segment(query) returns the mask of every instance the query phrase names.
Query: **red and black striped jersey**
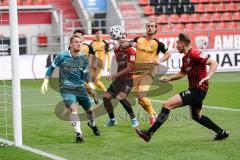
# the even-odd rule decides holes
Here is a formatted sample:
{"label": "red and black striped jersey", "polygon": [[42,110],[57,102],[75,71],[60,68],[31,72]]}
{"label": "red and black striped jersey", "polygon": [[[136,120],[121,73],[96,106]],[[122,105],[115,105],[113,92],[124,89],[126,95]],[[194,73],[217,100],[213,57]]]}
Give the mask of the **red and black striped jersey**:
{"label": "red and black striped jersey", "polygon": [[207,74],[206,62],[209,57],[207,54],[198,50],[192,49],[190,49],[188,53],[182,58],[182,62],[181,71],[187,74],[189,83],[189,88],[197,88],[201,90],[206,92],[208,89],[208,81],[205,81],[200,87],[199,84],[200,80],[204,78]]}
{"label": "red and black striped jersey", "polygon": [[[135,63],[136,57],[136,53],[134,49],[133,48],[129,48],[123,51],[122,52],[119,48],[115,48],[117,49],[114,49],[114,51],[118,67],[117,72],[119,72],[126,68],[127,68],[127,64],[130,62],[131,63]],[[122,78],[127,78],[132,77],[132,72],[130,72],[130,73],[122,77],[118,77],[121,79]]]}

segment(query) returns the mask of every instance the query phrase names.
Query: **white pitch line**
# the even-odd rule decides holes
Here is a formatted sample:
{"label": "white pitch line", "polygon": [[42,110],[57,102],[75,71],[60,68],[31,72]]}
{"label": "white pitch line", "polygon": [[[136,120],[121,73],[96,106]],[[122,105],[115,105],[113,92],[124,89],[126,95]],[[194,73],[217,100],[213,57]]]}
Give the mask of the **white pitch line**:
{"label": "white pitch line", "polygon": [[[24,150],[26,150],[39,155],[55,160],[66,160],[66,159],[55,155],[50,153],[39,150],[28,146],[23,145],[19,146],[15,146]],[[15,144],[11,141],[2,139],[3,138],[0,138],[0,142],[2,142],[6,144],[11,145],[11,146]]]}
{"label": "white pitch line", "polygon": [[34,148],[23,145],[17,147],[19,147],[19,148],[32,152],[36,154],[43,155],[41,156],[47,157],[54,160],[67,160],[65,158],[57,156],[53,154],[39,150]]}
{"label": "white pitch line", "polygon": [[[240,109],[226,108],[218,106],[211,106],[203,105],[204,108],[207,108],[219,110],[226,110],[231,111],[240,112]],[[46,106],[54,106],[57,104],[31,104],[33,105],[30,104],[28,105],[21,105],[24,107],[31,107]],[[151,101],[156,102],[160,102],[161,103],[165,102],[165,101],[153,99],[151,99]]]}
{"label": "white pitch line", "polygon": [[[204,108],[207,108],[219,110],[225,110],[229,111],[240,112],[240,109],[224,108],[225,107],[211,106],[203,105]],[[158,102],[162,103],[166,101],[158,100],[154,100],[156,99],[150,101]]]}

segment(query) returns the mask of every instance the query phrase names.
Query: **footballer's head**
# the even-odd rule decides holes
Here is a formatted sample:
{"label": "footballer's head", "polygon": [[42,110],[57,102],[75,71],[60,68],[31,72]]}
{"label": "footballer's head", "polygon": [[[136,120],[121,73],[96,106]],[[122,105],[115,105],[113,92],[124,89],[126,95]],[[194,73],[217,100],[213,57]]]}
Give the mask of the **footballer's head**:
{"label": "footballer's head", "polygon": [[73,53],[78,52],[80,51],[80,48],[82,44],[82,38],[78,37],[80,36],[74,35],[72,36],[71,36],[70,40],[70,44],[69,44],[71,52],[75,52]]}
{"label": "footballer's head", "polygon": [[146,23],[146,30],[148,35],[153,35],[157,33],[158,25],[159,24],[155,21],[151,21],[153,20],[149,21]]}
{"label": "footballer's head", "polygon": [[191,38],[186,34],[182,33],[181,32],[178,36],[177,42],[176,40],[177,46],[176,47],[179,53],[184,53],[185,52],[185,48],[190,46],[191,42]]}
{"label": "footballer's head", "polygon": [[76,29],[73,34],[79,36],[81,38],[83,38],[83,33],[80,29]]}
{"label": "footballer's head", "polygon": [[101,29],[97,29],[96,28],[95,33],[96,40],[101,40],[102,36],[103,33]]}

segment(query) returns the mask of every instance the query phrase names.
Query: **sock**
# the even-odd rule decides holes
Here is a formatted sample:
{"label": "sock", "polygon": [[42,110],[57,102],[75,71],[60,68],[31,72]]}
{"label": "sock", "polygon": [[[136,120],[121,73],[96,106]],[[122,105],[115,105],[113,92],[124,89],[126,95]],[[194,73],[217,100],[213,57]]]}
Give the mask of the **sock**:
{"label": "sock", "polygon": [[128,100],[124,99],[123,99],[121,100],[120,101],[120,102],[129,115],[131,119],[135,118],[135,115],[131,106],[131,105]]}
{"label": "sock", "polygon": [[138,101],[141,106],[142,106],[145,111],[147,111],[147,112],[150,116],[154,116],[157,115],[155,111],[152,106],[150,99],[146,97],[144,97],[138,100]]}
{"label": "sock", "polygon": [[195,122],[196,121],[207,128],[212,130],[216,132],[217,133],[221,133],[223,130],[216,124],[210,119],[206,116],[202,115],[200,119],[195,119],[194,117]]}
{"label": "sock", "polygon": [[90,125],[90,126],[94,127],[92,126],[96,126],[95,115],[93,111],[89,113],[87,113],[87,117],[89,121]]}
{"label": "sock", "polygon": [[70,117],[71,123],[76,133],[82,134],[82,132],[80,126],[80,122],[77,112],[71,112]]}
{"label": "sock", "polygon": [[104,106],[108,114],[110,119],[114,119],[115,118],[113,110],[113,105],[112,107],[111,99],[105,98],[106,97],[103,98]]}
{"label": "sock", "polygon": [[106,88],[103,83],[99,80],[95,82],[95,86],[96,84],[102,91],[106,92],[107,91]]}
{"label": "sock", "polygon": [[158,129],[167,119],[170,112],[170,110],[166,108],[162,108],[162,109],[155,122],[152,126],[147,132],[151,135],[153,135]]}

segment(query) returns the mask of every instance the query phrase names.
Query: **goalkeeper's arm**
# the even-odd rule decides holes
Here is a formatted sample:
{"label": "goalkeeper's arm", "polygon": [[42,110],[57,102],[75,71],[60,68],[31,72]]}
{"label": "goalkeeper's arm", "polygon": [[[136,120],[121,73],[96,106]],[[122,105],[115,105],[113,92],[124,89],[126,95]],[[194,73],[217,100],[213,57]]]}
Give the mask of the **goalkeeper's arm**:
{"label": "goalkeeper's arm", "polygon": [[49,77],[51,77],[52,74],[55,68],[51,65],[48,67],[48,69],[46,73],[45,77],[41,86],[41,93],[44,94],[45,94],[45,93],[47,90],[48,89]]}

